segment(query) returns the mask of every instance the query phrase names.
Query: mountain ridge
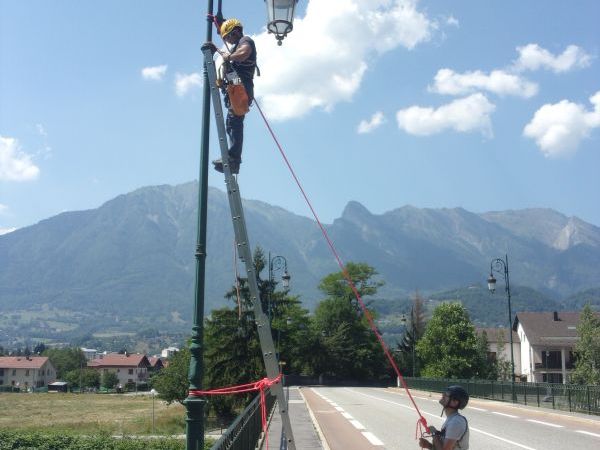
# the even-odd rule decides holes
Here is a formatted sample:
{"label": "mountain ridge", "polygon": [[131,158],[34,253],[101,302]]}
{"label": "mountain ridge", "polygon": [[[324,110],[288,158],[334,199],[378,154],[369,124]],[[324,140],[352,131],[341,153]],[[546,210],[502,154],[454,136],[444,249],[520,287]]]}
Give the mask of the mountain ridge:
{"label": "mountain ridge", "polygon": [[[181,315],[187,319],[192,308],[195,265],[194,259],[197,213],[197,181],[176,185],[147,186],[118,196],[93,209],[62,213],[30,226],[0,236],[0,312],[17,305],[27,308],[46,304],[75,309],[96,308],[112,312]],[[340,216],[325,226],[344,261],[366,262],[375,267],[386,284],[380,291],[380,296],[390,298],[404,296],[416,289],[427,293],[479,283],[487,277],[491,259],[509,254],[511,282],[528,286],[555,297],[564,297],[600,286],[600,228],[556,211],[542,208],[475,213],[459,208],[419,208],[407,205],[375,215],[358,202],[350,200]],[[323,276],[338,269],[314,221],[258,200],[242,200],[252,246],[260,245],[267,254],[285,256],[292,276],[292,293],[298,293],[306,306],[312,308],[322,297],[316,287]],[[210,187],[208,208],[206,303],[207,310],[226,304],[223,295],[234,283],[233,234],[226,194],[219,189]]]}

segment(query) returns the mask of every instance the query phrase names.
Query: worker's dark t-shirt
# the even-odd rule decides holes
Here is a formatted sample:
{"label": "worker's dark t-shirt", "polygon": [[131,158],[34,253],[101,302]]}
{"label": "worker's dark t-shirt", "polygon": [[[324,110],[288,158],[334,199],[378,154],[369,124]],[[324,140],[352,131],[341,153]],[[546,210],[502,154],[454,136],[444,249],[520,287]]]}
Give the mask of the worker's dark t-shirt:
{"label": "worker's dark t-shirt", "polygon": [[251,52],[249,56],[246,60],[238,62],[236,61],[232,61],[232,67],[238,74],[244,83],[245,85],[249,82],[253,84],[252,82],[256,68],[257,53],[254,41],[248,36],[243,36],[238,42],[231,50],[232,54],[241,44],[247,43],[252,48]]}

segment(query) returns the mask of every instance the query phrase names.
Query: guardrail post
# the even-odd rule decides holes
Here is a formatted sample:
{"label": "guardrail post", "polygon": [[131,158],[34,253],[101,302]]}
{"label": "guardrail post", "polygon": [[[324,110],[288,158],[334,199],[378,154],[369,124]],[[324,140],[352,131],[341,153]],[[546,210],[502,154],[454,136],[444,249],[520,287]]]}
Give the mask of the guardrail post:
{"label": "guardrail post", "polygon": [[540,407],[540,391],[539,393],[540,388],[539,383],[536,383],[536,388],[537,402],[537,406]]}
{"label": "guardrail post", "polygon": [[591,414],[591,407],[590,394],[590,390],[589,386],[590,385],[586,386],[586,394],[588,409],[588,414]]}

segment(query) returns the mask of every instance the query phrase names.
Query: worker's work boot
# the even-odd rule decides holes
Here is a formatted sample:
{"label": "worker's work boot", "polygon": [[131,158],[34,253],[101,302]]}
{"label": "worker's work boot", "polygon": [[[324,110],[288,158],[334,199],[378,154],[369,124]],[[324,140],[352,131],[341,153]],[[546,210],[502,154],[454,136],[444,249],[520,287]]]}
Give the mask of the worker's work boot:
{"label": "worker's work boot", "polygon": [[[230,158],[229,161],[230,166],[230,170],[232,174],[239,174],[240,165],[242,160]],[[213,161],[212,161],[215,170],[221,173],[223,173],[224,172],[222,159],[218,159]]]}

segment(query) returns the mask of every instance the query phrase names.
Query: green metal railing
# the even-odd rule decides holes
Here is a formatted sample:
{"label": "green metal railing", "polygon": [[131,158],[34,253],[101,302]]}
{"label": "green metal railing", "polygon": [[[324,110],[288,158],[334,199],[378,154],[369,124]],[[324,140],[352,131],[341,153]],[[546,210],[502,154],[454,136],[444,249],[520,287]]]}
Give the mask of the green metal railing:
{"label": "green metal railing", "polygon": [[[516,382],[514,386],[514,403],[596,415],[600,415],[600,386],[596,385],[589,386],[565,384]],[[420,378],[405,377],[408,388],[441,393],[448,385],[457,384],[462,386],[468,391],[470,396],[474,397],[511,402],[512,392],[512,383],[507,381],[442,379]]]}
{"label": "green metal railing", "polygon": [[[260,399],[260,394],[256,397],[235,420],[216,443],[211,448],[211,450],[243,450],[254,449],[258,443],[262,433],[262,421]],[[267,416],[269,416],[275,406],[276,398],[270,391],[266,391],[266,402]]]}

